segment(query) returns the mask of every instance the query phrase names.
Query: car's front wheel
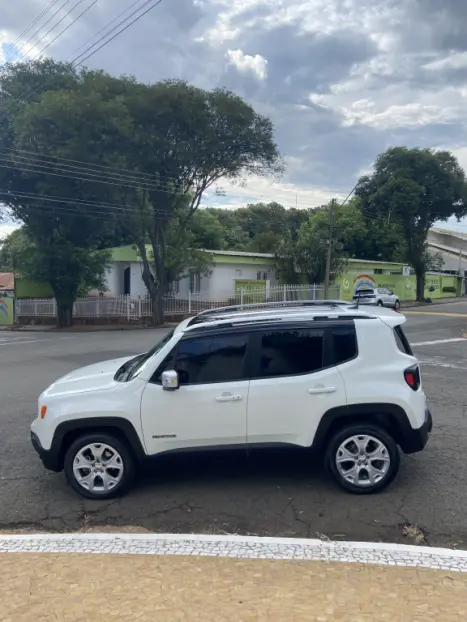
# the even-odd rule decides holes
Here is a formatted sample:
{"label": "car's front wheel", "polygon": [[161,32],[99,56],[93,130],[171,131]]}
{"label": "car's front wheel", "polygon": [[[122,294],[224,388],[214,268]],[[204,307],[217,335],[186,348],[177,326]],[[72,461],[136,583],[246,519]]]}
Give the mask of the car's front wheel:
{"label": "car's front wheel", "polygon": [[368,494],[378,492],[387,486],[394,478],[398,471],[400,463],[400,456],[398,448],[393,438],[381,426],[369,424],[356,424],[344,428],[336,432],[329,441],[326,451],[326,466],[337,483],[346,490],[358,494]]}
{"label": "car's front wheel", "polygon": [[131,485],[135,471],[135,462],[127,446],[124,442],[110,434],[104,433],[90,433],[80,437],[73,442],[66,452],[64,463],[64,470],[69,484],[83,496],[92,499],[107,499],[121,494]]}
{"label": "car's front wheel", "polygon": [[400,302],[401,301],[397,300],[395,302],[394,308],[397,310],[401,309],[400,308]]}

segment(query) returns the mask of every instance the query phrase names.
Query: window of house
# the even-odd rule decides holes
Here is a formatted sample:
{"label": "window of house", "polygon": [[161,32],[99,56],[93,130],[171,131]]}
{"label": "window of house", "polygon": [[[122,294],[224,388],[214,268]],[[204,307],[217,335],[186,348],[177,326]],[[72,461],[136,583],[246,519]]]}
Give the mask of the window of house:
{"label": "window of house", "polygon": [[357,343],[355,329],[354,325],[346,327],[336,327],[332,329],[333,335],[335,358],[335,364],[341,364],[354,358],[357,354]]}
{"label": "window of house", "polygon": [[261,336],[260,358],[256,374],[258,378],[296,375],[310,373],[317,371],[323,367],[323,350],[324,334],[322,330],[302,329],[294,330],[280,330],[268,331]]}
{"label": "window of house", "polygon": [[244,379],[244,365],[248,339],[248,335],[220,335],[209,338],[190,339],[179,343],[176,361],[176,371],[178,372],[181,385],[203,384],[233,381]]}
{"label": "window of house", "polygon": [[180,282],[181,281],[177,280],[173,282],[172,282],[170,286],[170,293],[173,294],[178,294],[180,289]]}
{"label": "window of house", "polygon": [[190,290],[193,294],[194,293],[200,292],[201,286],[201,276],[199,273],[191,272],[190,275]]}

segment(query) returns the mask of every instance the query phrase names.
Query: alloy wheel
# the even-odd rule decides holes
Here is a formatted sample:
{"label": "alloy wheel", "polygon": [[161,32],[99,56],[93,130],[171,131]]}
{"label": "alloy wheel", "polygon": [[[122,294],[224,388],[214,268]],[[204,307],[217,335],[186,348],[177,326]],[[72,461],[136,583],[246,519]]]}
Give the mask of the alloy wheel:
{"label": "alloy wheel", "polygon": [[106,493],[112,490],[121,482],[124,472],[124,463],[121,455],[115,448],[108,444],[95,442],[85,445],[77,452],[73,460],[73,474],[76,481],[82,488],[92,493]]}
{"label": "alloy wheel", "polygon": [[391,461],[390,455],[388,449],[382,441],[371,435],[355,435],[349,437],[341,443],[337,450],[335,460],[338,473],[344,480],[353,485],[364,488],[374,486],[383,480],[389,472]]}

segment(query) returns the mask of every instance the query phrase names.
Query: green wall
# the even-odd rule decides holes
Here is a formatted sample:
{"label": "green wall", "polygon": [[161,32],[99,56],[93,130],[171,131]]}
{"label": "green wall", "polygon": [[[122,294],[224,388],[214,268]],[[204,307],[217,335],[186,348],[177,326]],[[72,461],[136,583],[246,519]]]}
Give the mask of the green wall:
{"label": "green wall", "polygon": [[14,299],[12,295],[0,294],[0,325],[5,326],[5,325],[9,326],[14,324]]}
{"label": "green wall", "polygon": [[[335,282],[340,284],[341,288],[341,298],[344,300],[351,300],[356,287],[360,284],[366,284],[370,287],[373,282],[375,287],[384,287],[391,290],[402,300],[416,300],[416,280],[415,276],[409,276],[385,274],[379,275],[364,273],[355,273],[351,272],[338,277]],[[427,275],[425,282],[425,296],[434,299],[446,297],[447,298],[461,295],[461,278],[456,276],[446,275]],[[444,287],[456,287],[456,293],[452,292],[443,292]],[[432,286],[435,291],[429,291]]]}
{"label": "green wall", "polygon": [[48,298],[53,297],[53,291],[49,284],[45,282],[38,282],[17,277],[15,281],[15,292],[16,298]]}

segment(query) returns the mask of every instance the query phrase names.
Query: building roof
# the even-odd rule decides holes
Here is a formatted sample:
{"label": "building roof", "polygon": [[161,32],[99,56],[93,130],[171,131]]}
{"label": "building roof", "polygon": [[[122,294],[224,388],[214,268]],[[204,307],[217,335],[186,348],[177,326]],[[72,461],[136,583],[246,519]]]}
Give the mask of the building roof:
{"label": "building roof", "polygon": [[0,290],[14,290],[15,286],[15,280],[14,273],[12,272],[0,272]]}
{"label": "building roof", "polygon": [[[229,256],[233,262],[236,257],[237,261],[234,263],[242,263],[240,260],[244,259],[243,263],[247,263],[250,258],[252,264],[262,263],[258,260],[265,260],[268,264],[274,260],[274,255],[270,253],[262,253],[246,251],[203,249],[199,249],[204,252],[212,255],[215,261],[217,257],[219,263],[227,263]],[[118,262],[140,262],[141,258],[136,246],[132,245],[128,245],[109,249],[111,253],[111,261]],[[399,262],[391,262],[375,260],[367,260],[354,258],[348,260],[350,264],[355,263],[367,265],[384,265],[401,267],[406,264]],[[148,244],[146,247],[148,254],[152,253],[151,248]]]}

